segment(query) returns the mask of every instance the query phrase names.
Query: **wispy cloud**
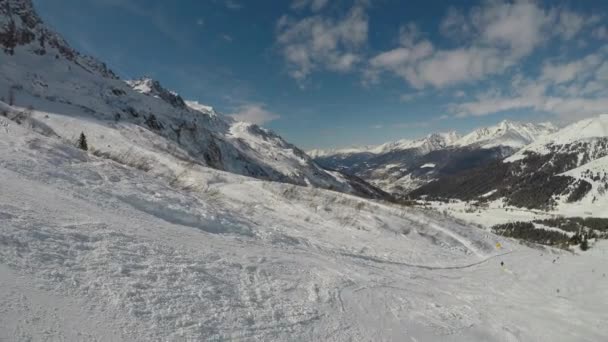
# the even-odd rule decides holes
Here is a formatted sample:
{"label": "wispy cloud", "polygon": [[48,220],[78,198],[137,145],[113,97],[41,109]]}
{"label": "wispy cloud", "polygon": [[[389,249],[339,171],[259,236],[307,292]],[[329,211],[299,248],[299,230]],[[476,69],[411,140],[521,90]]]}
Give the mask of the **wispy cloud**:
{"label": "wispy cloud", "polygon": [[300,10],[307,7],[310,8],[311,11],[316,12],[320,10],[328,4],[329,0],[294,0],[291,5],[291,8],[295,10]]}
{"label": "wispy cloud", "polygon": [[497,1],[484,2],[465,13],[454,8],[450,9],[440,25],[440,31],[448,38],[459,44],[459,47],[448,49],[439,48],[431,41],[421,36],[414,23],[405,24],[400,31],[400,45],[390,50],[379,53],[370,59],[365,75],[368,81],[377,82],[382,73],[389,73],[402,78],[412,87],[420,89],[431,87],[439,88],[466,82],[478,81],[494,75],[499,75],[515,65],[523,58],[530,55],[535,49],[552,39],[570,40],[577,36],[585,27],[597,22],[597,16],[584,16],[564,8],[544,8],[535,2],[523,1]]}
{"label": "wispy cloud", "polygon": [[411,92],[402,94],[399,98],[401,102],[410,102],[415,100],[426,95],[426,92],[422,91],[414,91],[416,92]]}
{"label": "wispy cloud", "polygon": [[527,77],[519,74],[513,77],[506,88],[498,87],[494,89],[476,94],[474,101],[450,104],[450,110],[459,117],[481,116],[509,110],[528,109],[556,114],[566,121],[575,120],[583,117],[605,113],[608,107],[608,48],[600,48],[598,52],[589,54],[579,59],[558,62],[546,61],[537,77]]}
{"label": "wispy cloud", "polygon": [[233,113],[228,115],[231,117],[239,121],[243,121],[252,123],[257,124],[262,124],[279,119],[281,116],[266,109],[264,104],[251,103],[253,104],[245,104],[241,106]]}
{"label": "wispy cloud", "polygon": [[243,8],[243,5],[240,3],[233,0],[225,0],[224,3],[227,8],[231,10],[239,10]]}
{"label": "wispy cloud", "polygon": [[277,44],[281,54],[287,63],[289,75],[302,85],[314,70],[327,70],[339,72],[346,72],[352,70],[354,66],[362,60],[363,56],[359,54],[359,49],[367,42],[368,32],[368,18],[363,5],[356,3],[343,17],[336,19],[329,16],[315,15],[298,20],[286,15],[282,16],[277,23]]}
{"label": "wispy cloud", "polygon": [[221,34],[221,38],[227,42],[232,42],[234,40],[232,36],[227,34]]}

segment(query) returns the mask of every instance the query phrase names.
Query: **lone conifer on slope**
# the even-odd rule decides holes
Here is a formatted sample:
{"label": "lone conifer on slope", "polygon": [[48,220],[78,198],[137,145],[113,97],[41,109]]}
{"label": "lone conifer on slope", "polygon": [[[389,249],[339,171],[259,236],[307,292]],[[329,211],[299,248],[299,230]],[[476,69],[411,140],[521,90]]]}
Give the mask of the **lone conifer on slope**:
{"label": "lone conifer on slope", "polygon": [[78,147],[83,150],[86,151],[88,150],[88,146],[87,142],[86,137],[82,131],[78,141]]}

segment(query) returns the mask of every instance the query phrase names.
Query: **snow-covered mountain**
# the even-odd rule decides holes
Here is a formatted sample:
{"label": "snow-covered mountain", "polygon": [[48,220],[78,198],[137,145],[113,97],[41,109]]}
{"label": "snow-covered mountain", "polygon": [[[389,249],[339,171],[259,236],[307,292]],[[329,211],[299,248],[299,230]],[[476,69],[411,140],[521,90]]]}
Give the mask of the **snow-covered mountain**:
{"label": "snow-covered mountain", "polygon": [[[539,154],[546,154],[556,150],[563,151],[568,150],[573,151],[577,148],[580,153],[594,155],[601,153],[603,148],[602,143],[598,146],[596,143],[608,137],[608,113],[595,117],[581,120],[565,127],[562,129],[552,134],[544,136],[518,151],[517,153],[507,159],[506,161],[514,161],[522,158],[527,154],[531,152]],[[589,144],[588,149],[576,146],[581,144]]]}
{"label": "snow-covered mountain", "polygon": [[411,195],[416,197],[455,198],[466,200],[481,200],[485,201],[504,200],[509,204],[521,207],[551,209],[561,212],[569,212],[579,216],[585,213],[600,213],[608,209],[608,160],[608,115],[601,115],[574,123],[555,132],[537,139],[503,161],[497,161],[454,175],[442,178],[413,191]]}
{"label": "snow-covered mountain", "polygon": [[84,56],[69,46],[67,42],[45,25],[35,12],[31,0],[3,0],[0,9],[0,43],[4,50],[0,55],[0,95],[13,107],[28,108],[28,117],[42,121],[56,134],[70,140],[84,132],[97,154],[109,157],[136,160],[146,160],[152,172],[171,174],[183,172],[177,164],[195,163],[247,176],[301,185],[308,185],[371,197],[381,197],[387,195],[358,179],[321,168],[309,156],[274,133],[254,124],[238,122],[216,113],[211,107],[182,99],[179,95],[166,89],[157,81],[147,78],[125,82],[120,79],[102,63],[90,57]]}
{"label": "snow-covered mountain", "polygon": [[307,151],[307,154],[313,158],[325,157],[339,155],[343,155],[363,153],[381,154],[386,153],[419,148],[421,152],[444,148],[451,145],[461,137],[455,132],[440,133],[428,134],[427,136],[419,139],[409,140],[411,139],[403,139],[378,145],[372,145],[335,149],[314,149]]}
{"label": "snow-covered mountain", "polygon": [[517,243],[511,239],[435,213],[316,188],[264,181],[194,164],[178,181],[169,183],[152,173],[82,151],[44,129],[46,120],[18,121],[19,109],[3,105],[0,120],[0,341],[170,341],[235,340],[268,341],[303,340],[365,341],[442,340],[451,335],[455,340],[546,340],[602,340],[606,333],[608,287],[601,271],[608,261],[606,241],[597,241],[589,252],[575,253]]}
{"label": "snow-covered mountain", "polygon": [[426,153],[452,145],[459,137],[456,132],[448,132],[446,133],[432,133],[421,139],[411,140],[405,139],[383,144],[370,149],[369,152],[376,154],[383,154],[398,151],[417,149],[420,154]]}
{"label": "snow-covered mountain", "polygon": [[[508,237],[438,213],[329,190],[371,195],[379,193],[363,181],[319,168],[308,156],[270,131],[251,124],[232,120],[199,103],[186,101],[150,79],[125,83],[96,61],[79,55],[39,22],[27,0],[0,0],[0,41],[6,52],[0,52],[0,341],[306,341],[425,341],[446,340],[603,341],[608,334],[606,304],[608,285],[603,270],[608,262],[608,243],[594,239],[591,251],[565,250],[517,243]],[[455,158],[443,147],[423,155],[418,169],[426,172],[444,167],[431,161]],[[383,155],[411,155],[443,145],[442,138],[429,137],[428,141]],[[76,147],[75,138],[84,131],[89,149]],[[592,166],[601,166],[599,157]]]}
{"label": "snow-covered mountain", "polygon": [[495,126],[480,128],[461,137],[455,132],[431,134],[421,139],[413,140],[406,139],[375,146],[328,151],[316,150],[311,153],[317,162],[326,168],[339,170],[356,175],[390,192],[401,195],[440,177],[476,167],[490,161],[504,158],[532,142],[554,132],[557,128],[549,123],[534,124],[513,122],[504,120]]}
{"label": "snow-covered mountain", "polygon": [[469,146],[483,148],[491,148],[500,146],[518,149],[533,142],[538,139],[555,132],[558,128],[551,123],[522,123],[508,120],[504,120],[496,125],[488,127],[479,128],[463,136],[455,132],[435,133],[429,135],[423,138],[414,140],[406,139],[390,142],[374,146],[366,146],[337,149],[315,149],[308,151],[309,155],[314,158],[348,154],[363,153],[368,153],[381,154],[390,152],[415,148],[422,148],[428,152],[439,149],[449,147],[462,147]]}
{"label": "snow-covered mountain", "polygon": [[550,123],[541,123],[537,124],[529,123],[522,123],[505,120],[494,126],[481,128],[477,129],[454,142],[453,146],[475,146],[483,148],[490,148],[500,146],[509,147],[518,149],[556,131],[557,127]]}

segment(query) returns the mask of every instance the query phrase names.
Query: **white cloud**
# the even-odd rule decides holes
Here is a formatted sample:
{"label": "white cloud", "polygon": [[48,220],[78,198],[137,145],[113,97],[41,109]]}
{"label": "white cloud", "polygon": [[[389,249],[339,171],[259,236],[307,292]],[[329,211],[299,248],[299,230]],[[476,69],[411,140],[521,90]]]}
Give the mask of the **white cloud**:
{"label": "white cloud", "polygon": [[601,56],[597,54],[591,54],[582,59],[566,63],[559,64],[545,63],[542,69],[541,80],[550,81],[558,84],[572,81],[578,78],[589,76],[591,72],[597,68],[602,62]]}
{"label": "white cloud", "polygon": [[221,38],[226,41],[228,42],[232,42],[234,40],[232,36],[228,34],[221,34]]}
{"label": "white cloud", "polygon": [[559,14],[559,18],[557,24],[555,28],[556,32],[560,35],[565,39],[571,39],[575,36],[582,30],[585,25],[585,19],[582,15],[569,11],[561,11]]}
{"label": "white cloud", "polygon": [[279,119],[280,115],[274,113],[267,110],[263,104],[247,104],[239,107],[235,113],[229,114],[229,116],[239,121],[243,121],[261,125],[262,124]]}
{"label": "white cloud", "polygon": [[466,92],[462,91],[464,90],[459,90],[454,92],[453,96],[458,98],[466,96]]}
{"label": "white cloud", "polygon": [[555,114],[568,121],[608,112],[608,53],[605,49],[601,49],[596,53],[590,54],[580,59],[559,63],[545,63],[537,79],[528,78],[521,75],[515,75],[507,89],[493,89],[477,94],[476,99],[468,102],[451,104],[450,109],[457,117],[483,116],[503,111],[512,110],[528,109]]}
{"label": "white cloud", "polygon": [[277,44],[283,56],[287,63],[290,76],[301,82],[306,80],[311,73],[318,69],[325,69],[340,72],[350,71],[362,58],[358,50],[367,42],[368,26],[368,19],[363,7],[356,4],[343,18],[335,19],[320,15],[316,15],[297,20],[287,16],[281,17],[277,24]]}
{"label": "white cloud", "polygon": [[596,78],[599,80],[608,82],[608,61],[604,61],[601,66],[597,69],[596,74]]}
{"label": "white cloud", "polygon": [[316,12],[320,10],[326,6],[328,4],[329,0],[294,0],[291,5],[291,8],[295,10],[299,10],[308,7],[312,10],[310,11]]}
{"label": "white cloud", "polygon": [[379,67],[392,69],[396,69],[405,64],[415,62],[432,54],[434,50],[433,45],[427,41],[423,41],[410,47],[401,47],[378,54],[370,60],[370,64],[375,67]]}
{"label": "white cloud", "polygon": [[418,91],[416,92],[406,93],[401,95],[400,97],[400,101],[403,102],[410,102],[423,96],[427,94],[426,93],[422,91]]}
{"label": "white cloud", "polygon": [[400,29],[399,46],[393,49],[376,54],[369,60],[368,67],[364,72],[365,81],[377,82],[381,73],[389,73],[402,78],[413,87],[419,89],[430,87],[440,88],[460,83],[482,80],[494,75],[499,75],[517,64],[524,58],[532,54],[534,50],[556,37],[563,39],[571,39],[580,33],[583,28],[597,21],[598,16],[586,17],[562,8],[545,9],[534,1],[523,1],[494,0],[484,2],[465,13],[451,7],[438,28],[445,36],[458,42],[460,46],[450,49],[440,49],[427,39],[421,39],[422,35],[415,25],[409,24]]}
{"label": "white cloud", "polygon": [[485,44],[488,46],[506,48],[506,51],[515,56],[524,56],[531,52],[546,36],[543,33],[551,19],[549,14],[533,2],[519,1],[513,3],[506,1],[492,1],[486,3],[481,7],[473,8],[469,16],[476,30],[476,34],[480,34],[480,41],[475,44]]}
{"label": "white cloud", "polygon": [[423,34],[415,23],[410,22],[410,23],[403,25],[399,29],[399,41],[402,46],[410,47],[414,45],[416,41],[420,40],[423,36]]}
{"label": "white cloud", "polygon": [[445,36],[449,38],[453,39],[457,41],[461,41],[466,39],[471,36],[472,28],[470,23],[462,12],[453,7],[450,7],[446,15],[441,22],[440,27],[440,32]]}
{"label": "white cloud", "polygon": [[595,28],[592,32],[592,36],[597,39],[600,40],[608,40],[608,27],[606,26],[602,26]]}
{"label": "white cloud", "polygon": [[243,5],[240,3],[233,0],[225,0],[225,2],[224,3],[227,8],[231,10],[239,10],[243,8]]}
{"label": "white cloud", "polygon": [[205,22],[203,18],[199,18],[198,20],[197,18],[196,24],[199,26],[203,26]]}

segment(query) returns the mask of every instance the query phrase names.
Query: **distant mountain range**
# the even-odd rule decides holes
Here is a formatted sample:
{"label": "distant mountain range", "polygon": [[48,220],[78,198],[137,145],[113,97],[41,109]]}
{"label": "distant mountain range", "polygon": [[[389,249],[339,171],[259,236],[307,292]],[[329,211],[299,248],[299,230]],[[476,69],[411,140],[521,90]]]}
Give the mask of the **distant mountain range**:
{"label": "distant mountain range", "polygon": [[514,154],[503,160],[495,160],[463,172],[441,178],[417,188],[408,194],[414,198],[428,198],[441,199],[452,198],[481,201],[504,199],[507,204],[529,208],[550,209],[575,203],[581,205],[580,211],[584,211],[586,206],[606,206],[608,202],[606,196],[608,186],[608,115],[602,115],[574,123],[549,135],[543,136],[520,149]]}
{"label": "distant mountain range", "polygon": [[539,138],[555,132],[557,128],[550,123],[526,124],[508,121],[504,121],[495,126],[478,129],[464,136],[460,136],[454,132],[431,134],[421,139],[413,140],[401,140],[377,146],[328,151],[316,150],[309,152],[319,164],[329,169],[333,169],[356,175],[390,192],[402,195],[440,177],[453,174],[482,165],[490,161],[504,158]]}
{"label": "distant mountain range", "polygon": [[374,147],[355,149],[327,151],[312,151],[316,161],[324,167],[356,175],[402,198],[443,200],[454,199],[479,202],[504,200],[506,204],[529,208],[548,209],[575,203],[582,205],[604,205],[608,188],[608,114],[597,117],[583,120],[561,129],[549,123],[532,124],[504,121],[495,126],[478,129],[461,137],[453,133],[432,134],[422,139],[411,141],[403,140]]}

